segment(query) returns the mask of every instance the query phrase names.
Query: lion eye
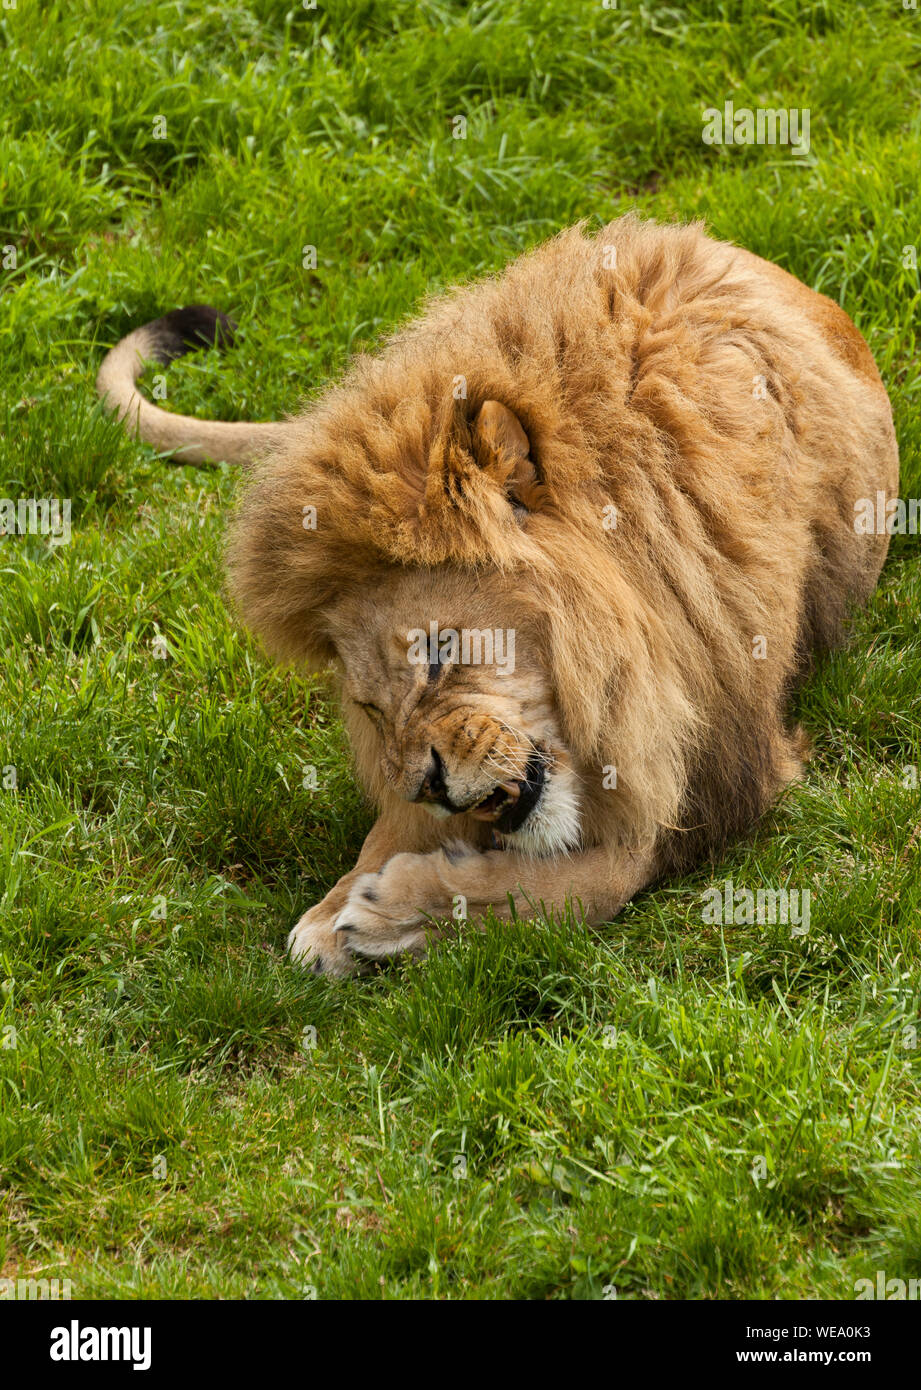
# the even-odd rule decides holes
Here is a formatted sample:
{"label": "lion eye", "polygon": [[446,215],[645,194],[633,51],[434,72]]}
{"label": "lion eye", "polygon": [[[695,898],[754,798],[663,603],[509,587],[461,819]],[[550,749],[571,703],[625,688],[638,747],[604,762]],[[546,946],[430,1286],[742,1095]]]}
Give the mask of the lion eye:
{"label": "lion eye", "polygon": [[438,682],[440,678],[452,669],[452,662],[450,658],[444,659],[437,647],[432,650],[427,671],[427,680],[430,685]]}

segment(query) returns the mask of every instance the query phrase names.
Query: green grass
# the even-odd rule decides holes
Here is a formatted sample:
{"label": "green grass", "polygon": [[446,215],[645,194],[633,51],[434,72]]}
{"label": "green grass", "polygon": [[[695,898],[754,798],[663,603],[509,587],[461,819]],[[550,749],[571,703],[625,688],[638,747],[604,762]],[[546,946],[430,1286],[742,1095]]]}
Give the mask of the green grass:
{"label": "green grass", "polygon": [[[179,304],[206,301],[236,313],[244,328],[231,354],[187,358],[168,370],[169,407],[226,418],[277,417],[321,390],[359,344],[372,345],[432,289],[491,270],[578,217],[597,225],[632,206],[667,219],[697,217],[841,301],[868,337],[892,394],[903,455],[903,497],[920,492],[919,277],[902,248],[921,244],[921,17],[895,3],[679,4],[329,0],[314,11],[280,0],[233,4],[23,0],[0,13],[0,248],[1,347],[0,496],[72,498],[73,540],[53,549],[39,536],[0,539],[0,1275],[71,1278],[74,1297],[567,1298],[751,1298],[853,1297],[855,1279],[921,1275],[921,831],[921,793],[903,769],[920,766],[921,580],[916,537],[897,537],[881,584],[848,649],[825,664],[798,702],[816,750],[807,778],[724,863],[645,895],[600,934],[571,922],[515,924],[438,947],[424,963],[344,985],[303,975],[282,954],[291,921],[350,867],[370,818],[351,777],[342,728],[321,682],[273,670],[228,615],[221,595],[220,540],[235,481],[229,470],[177,467],[125,438],[94,405],[93,378],[104,348],[129,328]],[[803,161],[778,148],[703,146],[701,110],[730,98],[739,106],[809,107],[812,150]],[[700,895],[728,877],[738,886],[810,889],[812,928],[706,924]],[[452,139],[454,116],[467,117],[467,140]]]}

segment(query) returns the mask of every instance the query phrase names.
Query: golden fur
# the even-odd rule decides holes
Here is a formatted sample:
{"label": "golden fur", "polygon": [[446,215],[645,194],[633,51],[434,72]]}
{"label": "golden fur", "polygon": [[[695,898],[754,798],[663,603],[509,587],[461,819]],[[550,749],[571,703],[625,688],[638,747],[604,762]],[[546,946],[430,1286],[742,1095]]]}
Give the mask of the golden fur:
{"label": "golden fur", "polygon": [[[247,478],[228,547],[229,586],[245,620],[279,659],[338,666],[360,778],[382,810],[357,866],[292,933],[293,948],[319,969],[346,971],[355,957],[423,949],[428,915],[454,917],[541,900],[549,907],[571,895],[593,920],[605,920],[647,882],[713,855],[758,817],[801,767],[802,736],[784,725],[788,696],[816,652],[840,640],[849,607],[873,591],[889,538],[854,531],[855,502],[897,489],[898,461],[889,403],[868,348],[842,309],[754,255],[708,238],[698,226],[662,226],[628,216],[590,237],[573,228],[513,263],[503,274],[436,299],[377,356],[365,357],[298,420]],[[522,788],[529,752],[539,746],[560,798],[561,841],[498,836],[463,811],[436,821],[424,813],[426,765],[436,747],[454,805],[465,807],[493,780]],[[405,663],[405,632],[431,622],[515,630],[521,659],[511,682],[482,667],[457,669],[432,684]],[[315,508],[316,530],[305,529],[305,508]]]}

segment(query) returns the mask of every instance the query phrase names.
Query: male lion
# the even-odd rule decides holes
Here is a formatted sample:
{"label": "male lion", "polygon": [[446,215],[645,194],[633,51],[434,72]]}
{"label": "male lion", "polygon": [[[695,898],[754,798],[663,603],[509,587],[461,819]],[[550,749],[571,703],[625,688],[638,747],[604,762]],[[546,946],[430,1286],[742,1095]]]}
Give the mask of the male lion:
{"label": "male lion", "polygon": [[155,409],[133,389],[142,357],[168,361],[201,337],[226,339],[233,325],[212,310],[182,310],[131,334],[105,359],[98,389],[143,438],[196,462],[212,456],[252,464],[232,527],[228,559],[230,590],[244,618],[277,657],[337,670],[359,777],[381,812],[352,870],[300,919],[289,937],[292,954],[319,972],[347,974],[359,961],[422,950],[438,921],[577,904],[591,923],[604,923],[651,881],[719,854],[800,772],[805,738],[784,724],[790,692],[816,652],[840,640],[848,610],[874,590],[889,536],[857,533],[854,505],[898,489],[898,458],[888,398],[866,343],[840,307],[749,252],[708,238],[698,226],[660,226],[628,215],[591,237],[576,227],[514,262],[502,275],[444,295],[297,418],[273,425],[201,423]]}

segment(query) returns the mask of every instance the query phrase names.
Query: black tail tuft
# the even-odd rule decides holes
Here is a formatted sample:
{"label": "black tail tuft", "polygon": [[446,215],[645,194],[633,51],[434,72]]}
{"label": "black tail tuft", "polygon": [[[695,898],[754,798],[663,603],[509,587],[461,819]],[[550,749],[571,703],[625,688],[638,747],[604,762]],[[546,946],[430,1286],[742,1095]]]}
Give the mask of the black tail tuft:
{"label": "black tail tuft", "polygon": [[178,357],[203,346],[227,348],[233,344],[237,327],[236,322],[219,310],[203,305],[195,305],[171,311],[147,325],[158,360],[165,365]]}

